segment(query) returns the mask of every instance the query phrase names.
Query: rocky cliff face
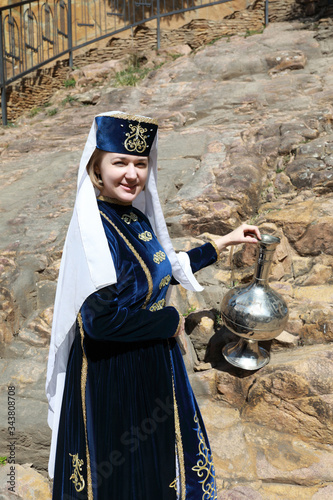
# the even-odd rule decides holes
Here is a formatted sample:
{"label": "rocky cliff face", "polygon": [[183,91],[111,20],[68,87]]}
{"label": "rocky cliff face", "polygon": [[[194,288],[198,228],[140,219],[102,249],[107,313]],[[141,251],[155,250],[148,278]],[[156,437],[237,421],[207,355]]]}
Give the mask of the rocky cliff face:
{"label": "rocky cliff face", "polygon": [[78,162],[93,116],[104,110],[118,109],[156,116],[160,124],[159,149],[159,187],[168,226],[177,249],[186,249],[205,240],[209,234],[224,234],[245,220],[260,225],[261,231],[279,235],[281,239],[273,264],[271,285],[284,295],[290,310],[290,318],[285,332],[268,347],[271,351],[271,363],[257,373],[247,373],[229,366],[222,358],[221,349],[234,336],[220,324],[219,309],[224,292],[235,282],[246,283],[253,273],[253,248],[236,247],[231,263],[227,252],[218,264],[200,272],[198,278],[205,288],[202,294],[187,293],[179,287],[174,289],[172,299],[187,317],[187,334],[183,341],[187,366],[206,422],[214,453],[221,499],[325,499],[332,496],[332,384],[333,290],[332,286],[333,244],[333,120],[332,105],[333,53],[332,22],[328,19],[313,25],[283,23],[271,25],[262,33],[254,36],[225,38],[167,63],[152,73],[137,87],[115,88],[102,71],[95,71],[90,87],[77,87],[69,97],[59,92],[48,107],[33,118],[22,118],[15,127],[1,129],[1,284],[2,306],[0,313],[1,357],[1,450],[7,445],[7,385],[15,385],[17,402],[17,459],[20,464],[31,463],[37,470],[46,470],[50,434],[46,424],[47,403],[44,394],[45,373],[52,314],[52,307],[62,247],[73,204]]}

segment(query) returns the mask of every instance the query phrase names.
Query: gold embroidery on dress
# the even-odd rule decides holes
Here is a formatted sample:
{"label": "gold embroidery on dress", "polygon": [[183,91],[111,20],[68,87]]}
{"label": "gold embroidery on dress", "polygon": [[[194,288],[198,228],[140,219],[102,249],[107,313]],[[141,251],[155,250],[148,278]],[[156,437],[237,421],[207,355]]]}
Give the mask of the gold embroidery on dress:
{"label": "gold embroidery on dress", "polygon": [[158,264],[165,260],[166,256],[164,252],[162,251],[158,251],[160,252],[155,253],[153,257],[153,261]]}
{"label": "gold embroidery on dress", "polygon": [[146,231],[138,235],[138,237],[139,239],[147,242],[148,241],[152,240],[152,234],[148,231]]}
{"label": "gold embroidery on dress", "polygon": [[87,473],[87,490],[88,500],[93,500],[92,480],[91,475],[90,460],[90,456],[88,444],[87,433],[86,407],[86,399],[85,395],[87,378],[88,364],[85,352],[83,343],[84,339],[84,334],[82,318],[80,312],[78,315],[78,322],[80,331],[81,341],[82,356],[81,379],[81,395],[84,426],[86,446]]}
{"label": "gold embroidery on dress", "polygon": [[162,299],[155,303],[148,309],[153,312],[159,310],[163,309],[165,305],[166,302],[165,299]]}
{"label": "gold embroidery on dress", "polygon": [[171,482],[169,486],[171,488],[175,489],[177,492],[177,478],[175,478],[174,481]]}
{"label": "gold embroidery on dress", "polygon": [[169,340],[168,343],[170,360],[170,364],[172,380],[173,397],[174,407],[175,433],[177,455],[179,463],[180,483],[180,495],[179,500],[186,500],[186,487],[185,464],[184,455],[180,425],[178,408],[175,389],[173,369],[172,365],[172,361]]}
{"label": "gold embroidery on dress", "polygon": [[215,471],[212,458],[209,450],[207,447],[199,422],[198,418],[197,413],[195,413],[194,420],[197,425],[197,436],[199,440],[199,455],[203,458],[199,458],[196,465],[191,469],[197,472],[198,477],[203,478],[203,480],[199,482],[202,484],[202,492],[203,490],[202,500],[217,500],[216,489]]}
{"label": "gold embroidery on dress", "polygon": [[132,212],[129,214],[123,214],[121,217],[122,220],[127,224],[131,224],[132,221],[135,222],[138,220],[138,216]]}
{"label": "gold embroidery on dress", "polygon": [[153,283],[151,275],[149,270],[147,266],[141,257],[138,253],[133,246],[125,236],[111,220],[101,211],[100,212],[101,214],[114,228],[123,239],[127,245],[133,253],[139,262],[146,276],[146,277],[148,284],[148,292],[144,303],[141,309],[145,309],[151,297],[153,290]]}
{"label": "gold embroidery on dress", "polygon": [[162,279],[159,284],[159,289],[163,288],[163,287],[168,285],[169,284],[171,280],[171,276],[169,275],[168,275],[163,278]]}
{"label": "gold embroidery on dress", "polygon": [[72,458],[72,465],[74,469],[72,474],[69,479],[73,482],[75,489],[77,492],[81,492],[84,488],[85,486],[85,482],[83,477],[81,473],[84,462],[82,459],[79,459],[78,454],[72,455],[70,452],[69,454]]}
{"label": "gold embroidery on dress", "polygon": [[139,123],[135,125],[130,123],[129,124],[129,129],[132,131],[125,134],[127,138],[124,143],[124,146],[128,152],[134,152],[143,153],[147,148],[147,144],[146,142],[147,136],[143,134],[147,133],[147,128],[143,128]]}

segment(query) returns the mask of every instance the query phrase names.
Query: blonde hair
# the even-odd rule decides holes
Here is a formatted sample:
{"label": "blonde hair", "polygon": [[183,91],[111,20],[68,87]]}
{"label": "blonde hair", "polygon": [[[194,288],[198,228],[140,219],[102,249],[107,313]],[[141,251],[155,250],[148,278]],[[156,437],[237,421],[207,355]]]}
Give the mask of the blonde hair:
{"label": "blonde hair", "polygon": [[93,184],[96,188],[100,190],[101,189],[100,176],[98,177],[99,174],[96,173],[95,168],[97,166],[99,166],[102,159],[106,152],[96,148],[92,154],[86,168],[89,176]]}

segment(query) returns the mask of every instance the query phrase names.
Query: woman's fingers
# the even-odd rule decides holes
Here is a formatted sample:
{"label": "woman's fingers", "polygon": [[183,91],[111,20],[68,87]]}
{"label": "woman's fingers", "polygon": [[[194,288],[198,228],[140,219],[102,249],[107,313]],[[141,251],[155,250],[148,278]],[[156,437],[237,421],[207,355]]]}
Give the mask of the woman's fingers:
{"label": "woman's fingers", "polygon": [[245,226],[244,234],[247,233],[251,233],[256,235],[257,239],[261,240],[261,237],[260,232],[258,227],[254,225],[249,225],[245,224],[244,226]]}

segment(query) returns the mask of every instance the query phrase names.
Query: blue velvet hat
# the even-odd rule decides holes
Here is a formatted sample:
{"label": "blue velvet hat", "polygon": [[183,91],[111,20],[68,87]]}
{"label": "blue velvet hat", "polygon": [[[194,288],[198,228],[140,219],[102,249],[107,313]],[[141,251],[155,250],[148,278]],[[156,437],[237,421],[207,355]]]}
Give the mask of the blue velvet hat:
{"label": "blue velvet hat", "polygon": [[156,122],[153,119],[137,115],[128,115],[124,113],[119,113],[114,115],[103,115],[95,117],[96,125],[97,123],[96,147],[102,151],[140,156],[149,156],[150,150],[156,135],[158,127]]}

